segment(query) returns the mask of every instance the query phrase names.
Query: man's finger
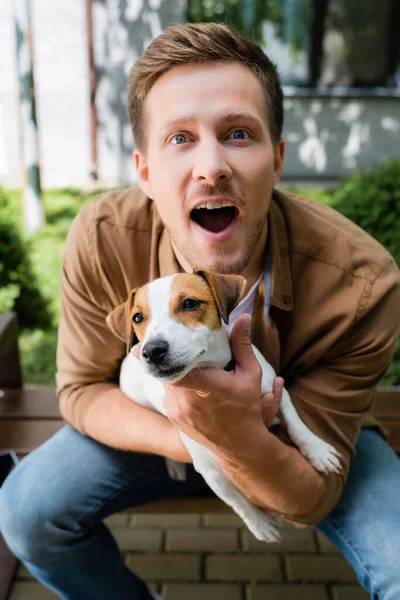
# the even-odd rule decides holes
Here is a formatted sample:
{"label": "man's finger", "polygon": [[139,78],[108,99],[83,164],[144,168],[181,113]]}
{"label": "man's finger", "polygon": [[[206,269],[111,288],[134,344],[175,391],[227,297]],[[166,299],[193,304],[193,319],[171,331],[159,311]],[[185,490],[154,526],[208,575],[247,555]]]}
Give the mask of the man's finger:
{"label": "man's finger", "polygon": [[215,379],[220,373],[220,371],[216,369],[205,369],[195,368],[179,380],[171,384],[171,386],[184,388],[188,390],[196,391],[200,395],[208,396],[212,390],[215,390]]}
{"label": "man's finger", "polygon": [[267,428],[271,427],[273,421],[276,416],[279,409],[282,397],[282,393],[284,384],[284,380],[280,377],[276,377],[274,381],[273,387],[273,391],[267,393],[262,396],[261,401],[261,416],[265,425]]}
{"label": "man's finger", "polygon": [[240,374],[242,372],[247,373],[258,363],[253,351],[249,331],[251,323],[251,316],[248,314],[243,314],[238,317],[233,326],[230,337],[231,348],[235,361],[235,372]]}

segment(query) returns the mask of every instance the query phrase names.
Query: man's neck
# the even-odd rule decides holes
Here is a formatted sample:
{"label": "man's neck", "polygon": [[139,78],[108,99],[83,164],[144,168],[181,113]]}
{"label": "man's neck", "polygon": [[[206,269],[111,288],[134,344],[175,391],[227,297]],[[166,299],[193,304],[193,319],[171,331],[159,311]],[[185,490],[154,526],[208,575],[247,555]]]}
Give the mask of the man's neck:
{"label": "man's neck", "polygon": [[[258,279],[263,272],[265,260],[265,254],[267,239],[267,220],[266,220],[253,253],[252,257],[249,263],[239,274],[246,279],[246,286],[244,295],[246,295]],[[186,272],[191,272],[192,268],[189,263],[180,252],[171,237],[171,244],[177,260],[181,267]]]}

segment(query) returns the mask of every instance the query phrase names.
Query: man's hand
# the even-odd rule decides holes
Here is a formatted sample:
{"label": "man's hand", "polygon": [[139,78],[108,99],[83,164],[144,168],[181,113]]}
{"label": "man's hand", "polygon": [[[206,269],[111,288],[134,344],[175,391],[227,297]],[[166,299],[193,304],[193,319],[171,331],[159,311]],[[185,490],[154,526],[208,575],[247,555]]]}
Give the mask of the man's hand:
{"label": "man's hand", "polygon": [[232,456],[246,456],[256,448],[258,438],[267,434],[265,428],[270,426],[279,408],[282,392],[283,382],[282,378],[276,378],[274,385],[274,390],[261,398],[261,368],[253,352],[248,332],[250,321],[250,315],[241,315],[235,323],[231,336],[231,345],[236,364],[234,372],[228,372],[218,369],[196,369],[174,384],[166,385],[166,394],[164,401],[168,417],[174,425],[193,439],[211,449],[216,449]]}
{"label": "man's hand", "polygon": [[273,421],[279,409],[282,398],[282,393],[284,385],[284,381],[282,377],[276,377],[273,386],[273,390],[263,395],[261,399],[261,416],[265,426],[268,430],[272,425]]}

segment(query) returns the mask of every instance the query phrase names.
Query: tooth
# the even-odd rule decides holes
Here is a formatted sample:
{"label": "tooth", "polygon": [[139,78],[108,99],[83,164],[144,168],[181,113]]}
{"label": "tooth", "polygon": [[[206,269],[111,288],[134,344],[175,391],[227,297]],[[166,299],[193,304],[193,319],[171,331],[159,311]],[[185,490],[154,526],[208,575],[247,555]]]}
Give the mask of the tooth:
{"label": "tooth", "polygon": [[222,207],[227,207],[232,206],[230,203],[222,203]]}
{"label": "tooth", "polygon": [[214,204],[210,202],[208,202],[207,205],[206,204],[208,210],[210,210],[214,209]]}
{"label": "tooth", "polygon": [[223,204],[221,203],[216,202],[218,203],[214,203],[214,207],[215,209],[219,209],[223,207]]}

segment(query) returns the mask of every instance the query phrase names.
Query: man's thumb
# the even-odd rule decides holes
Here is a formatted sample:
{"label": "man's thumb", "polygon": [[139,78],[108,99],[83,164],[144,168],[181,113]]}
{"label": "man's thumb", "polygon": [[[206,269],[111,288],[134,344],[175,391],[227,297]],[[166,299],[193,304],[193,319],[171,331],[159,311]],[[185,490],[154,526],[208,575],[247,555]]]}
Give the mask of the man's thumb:
{"label": "man's thumb", "polygon": [[238,317],[233,326],[230,337],[231,348],[235,361],[235,370],[242,370],[246,371],[257,361],[253,351],[249,331],[251,324],[251,315],[247,314],[243,314]]}

